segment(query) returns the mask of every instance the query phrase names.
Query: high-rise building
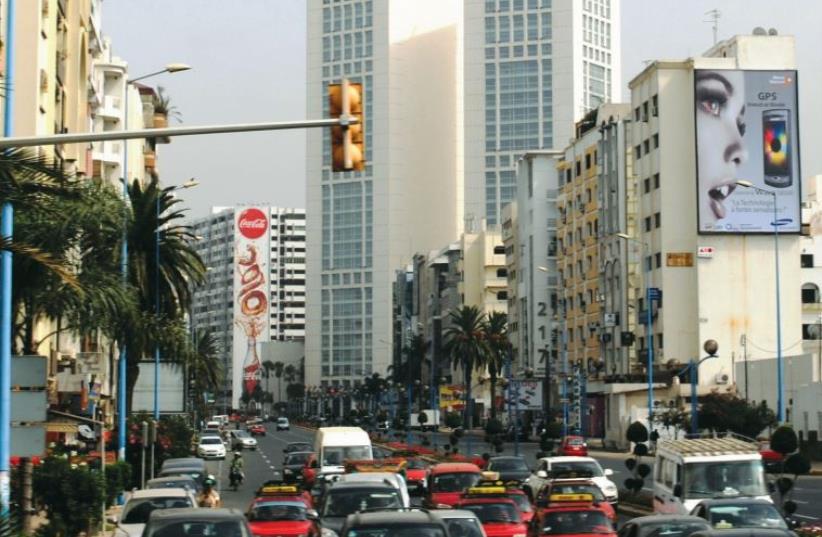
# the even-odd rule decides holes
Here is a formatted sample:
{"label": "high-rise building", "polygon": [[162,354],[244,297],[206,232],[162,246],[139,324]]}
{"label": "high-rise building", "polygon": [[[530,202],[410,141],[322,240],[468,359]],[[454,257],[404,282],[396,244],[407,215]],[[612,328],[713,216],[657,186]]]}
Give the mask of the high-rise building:
{"label": "high-rise building", "polygon": [[488,225],[499,225],[502,208],[516,198],[516,162],[521,155],[530,150],[564,148],[573,136],[574,124],[587,112],[603,103],[618,100],[620,88],[620,1],[614,0],[464,0],[463,24],[464,79],[462,85],[464,111],[462,165],[465,181],[465,216],[468,222],[486,218]]}
{"label": "high-rise building", "polygon": [[[232,357],[234,324],[235,290],[234,261],[238,254],[235,250],[235,208],[223,207],[214,209],[211,215],[192,222],[194,235],[202,238],[195,242],[195,248],[208,269],[205,283],[194,290],[191,315],[194,330],[211,330],[218,338],[225,368],[226,390],[230,389],[234,361]],[[270,257],[268,263],[269,309],[269,341],[302,341],[305,336],[305,210],[271,207],[268,211],[270,230],[268,241]]]}
{"label": "high-rise building", "polygon": [[331,173],[329,131],[313,130],[307,134],[308,300],[306,346],[306,373],[308,385],[351,385],[376,371],[384,374],[392,359],[392,285],[395,269],[410,260],[414,253],[438,247],[458,237],[462,224],[461,185],[457,171],[458,119],[458,37],[459,3],[454,0],[339,1],[313,0],[308,2],[308,117],[328,117],[327,86],[344,78],[364,84],[366,164],[364,171]]}

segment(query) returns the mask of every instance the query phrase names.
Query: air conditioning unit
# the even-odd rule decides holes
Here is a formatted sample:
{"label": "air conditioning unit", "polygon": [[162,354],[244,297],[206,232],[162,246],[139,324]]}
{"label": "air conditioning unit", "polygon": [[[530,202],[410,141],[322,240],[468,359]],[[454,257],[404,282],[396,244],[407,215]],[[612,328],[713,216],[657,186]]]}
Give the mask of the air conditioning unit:
{"label": "air conditioning unit", "polygon": [[728,383],[729,381],[729,375],[725,373],[720,373],[716,375],[715,376],[715,383],[719,385],[724,385]]}

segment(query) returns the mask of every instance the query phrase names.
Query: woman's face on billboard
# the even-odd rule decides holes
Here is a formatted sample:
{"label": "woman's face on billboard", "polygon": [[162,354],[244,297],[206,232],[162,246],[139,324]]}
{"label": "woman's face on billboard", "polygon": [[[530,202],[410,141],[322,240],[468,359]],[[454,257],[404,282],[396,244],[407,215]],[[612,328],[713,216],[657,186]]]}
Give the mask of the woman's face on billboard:
{"label": "woman's face on billboard", "polygon": [[728,214],[724,203],[736,188],[737,172],[739,167],[748,157],[743,141],[745,130],[745,93],[743,72],[739,71],[697,71],[695,86],[696,123],[697,133],[698,170],[700,214],[704,222],[711,222],[722,219]]}

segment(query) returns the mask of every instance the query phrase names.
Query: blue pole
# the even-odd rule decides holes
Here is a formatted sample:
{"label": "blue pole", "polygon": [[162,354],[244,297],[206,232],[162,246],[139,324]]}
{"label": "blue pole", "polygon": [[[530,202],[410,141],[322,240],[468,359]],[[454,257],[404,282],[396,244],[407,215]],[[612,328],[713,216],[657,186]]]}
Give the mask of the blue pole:
{"label": "blue pole", "polygon": [[[160,287],[159,283],[160,269],[160,191],[158,182],[155,207],[156,217],[155,244],[155,313],[158,320],[160,315]],[[160,417],[159,400],[159,379],[160,351],[159,342],[155,342],[155,358],[153,401],[154,419],[158,421]]]}
{"label": "blue pole", "polygon": [[776,300],[777,349],[777,386],[778,390],[777,399],[777,419],[780,424],[785,423],[784,386],[784,368],[782,352],[781,321],[780,275],[778,237],[778,218],[777,197],[775,192],[772,193],[774,204],[774,220],[773,224],[774,228],[775,274]]}
{"label": "blue pole", "polygon": [[648,374],[648,413],[649,431],[653,431],[653,399],[653,370],[654,356],[653,333],[652,306],[650,278],[650,262],[647,269],[649,280],[647,283],[646,300],[646,311],[648,351],[648,360],[647,364]]}
{"label": "blue pole", "polygon": [[[513,401],[513,386],[512,363],[512,352],[510,346],[509,347],[505,364],[505,375],[508,381],[508,385],[506,387],[506,394],[505,398],[507,402],[508,410],[508,420],[513,426],[515,447],[517,434],[516,423],[514,420]],[[492,400],[491,404],[494,405],[495,401]]]}
{"label": "blue pole", "polygon": [[[0,254],[0,276],[2,288],[2,297],[0,297],[0,520],[5,524],[9,516],[10,494],[11,390],[11,374],[12,292],[12,253],[4,249]],[[7,0],[6,41],[6,96],[4,104],[4,121],[3,128],[5,137],[11,137],[13,130],[14,78],[14,48],[15,0]],[[0,232],[5,240],[11,241],[13,234],[13,206],[9,203],[4,203],[0,217]]]}
{"label": "blue pole", "polygon": [[568,433],[569,408],[568,395],[568,367],[567,344],[566,329],[563,329],[562,336],[563,334],[563,361],[562,390],[563,412],[562,436],[565,437]]}
{"label": "blue pole", "polygon": [[689,366],[689,372],[691,387],[691,432],[695,435],[698,431],[698,420],[697,405],[698,399],[697,395],[698,369],[698,363],[692,359]]}
{"label": "blue pole", "polygon": [[[126,455],[126,403],[127,347],[124,339],[120,344],[120,353],[118,371],[118,460],[125,461]],[[128,206],[125,209],[123,238],[121,248],[121,269],[123,284],[126,285],[128,281],[128,240],[127,217]],[[123,152],[123,188],[122,192],[124,203],[128,203],[129,196],[128,191],[128,141],[124,141]],[[125,89],[124,112],[124,129],[129,130],[129,82],[126,80]]]}
{"label": "blue pole", "polygon": [[413,398],[412,387],[413,385],[410,381],[407,385],[408,399],[407,420],[406,425],[407,435],[406,442],[409,447],[412,445],[411,418],[412,410],[412,404]]}

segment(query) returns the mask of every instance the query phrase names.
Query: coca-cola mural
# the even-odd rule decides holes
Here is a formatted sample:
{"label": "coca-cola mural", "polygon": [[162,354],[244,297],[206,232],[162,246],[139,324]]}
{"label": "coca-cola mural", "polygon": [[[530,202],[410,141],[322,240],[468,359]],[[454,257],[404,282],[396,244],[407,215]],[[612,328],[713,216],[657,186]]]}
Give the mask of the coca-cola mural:
{"label": "coca-cola mural", "polygon": [[233,408],[244,407],[258,395],[262,370],[260,358],[260,343],[269,339],[269,266],[270,256],[268,215],[266,211],[255,207],[239,210],[235,215],[234,297],[233,378]]}

